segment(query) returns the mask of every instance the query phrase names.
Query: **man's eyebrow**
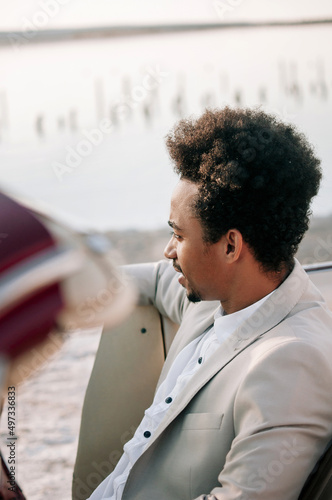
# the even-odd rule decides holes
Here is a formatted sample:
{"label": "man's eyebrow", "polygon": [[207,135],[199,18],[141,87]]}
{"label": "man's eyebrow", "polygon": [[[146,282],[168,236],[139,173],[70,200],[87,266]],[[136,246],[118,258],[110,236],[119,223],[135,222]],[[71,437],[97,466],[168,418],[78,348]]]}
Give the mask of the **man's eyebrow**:
{"label": "man's eyebrow", "polygon": [[170,221],[169,219],[168,224],[169,226],[174,229],[178,231],[182,231],[182,230],[174,221]]}

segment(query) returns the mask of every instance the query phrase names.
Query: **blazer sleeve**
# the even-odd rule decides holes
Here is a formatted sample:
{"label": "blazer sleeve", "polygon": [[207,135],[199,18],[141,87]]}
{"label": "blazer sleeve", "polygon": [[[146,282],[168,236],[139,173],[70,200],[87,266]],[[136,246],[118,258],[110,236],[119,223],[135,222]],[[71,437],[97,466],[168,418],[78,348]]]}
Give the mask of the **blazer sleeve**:
{"label": "blazer sleeve", "polygon": [[171,262],[163,260],[155,263],[150,263],[127,265],[122,268],[134,281],[138,290],[138,305],[154,305],[162,315],[167,317],[176,323],[180,324],[184,313],[188,306],[189,302],[186,296],[186,291],[178,282],[178,274],[174,269]]}
{"label": "blazer sleeve", "polygon": [[219,486],[199,497],[199,500],[296,500],[307,478],[325,449],[332,434],[331,402],[329,397],[332,378],[330,360],[321,350],[301,341],[282,342],[259,358],[252,360],[249,370],[238,389],[234,404],[234,418],[235,436],[223,469],[218,478]]}

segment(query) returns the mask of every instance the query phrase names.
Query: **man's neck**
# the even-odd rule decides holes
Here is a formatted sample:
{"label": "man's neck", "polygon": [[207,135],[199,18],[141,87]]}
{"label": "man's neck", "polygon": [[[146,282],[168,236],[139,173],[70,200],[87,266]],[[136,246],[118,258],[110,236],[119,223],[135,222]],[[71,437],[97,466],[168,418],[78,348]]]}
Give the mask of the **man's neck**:
{"label": "man's neck", "polygon": [[288,277],[292,269],[284,268],[279,272],[271,272],[267,273],[253,269],[247,273],[245,278],[238,281],[236,280],[229,296],[226,301],[220,301],[223,308],[226,314],[231,314],[249,306],[260,300],[280,286],[283,281]]}

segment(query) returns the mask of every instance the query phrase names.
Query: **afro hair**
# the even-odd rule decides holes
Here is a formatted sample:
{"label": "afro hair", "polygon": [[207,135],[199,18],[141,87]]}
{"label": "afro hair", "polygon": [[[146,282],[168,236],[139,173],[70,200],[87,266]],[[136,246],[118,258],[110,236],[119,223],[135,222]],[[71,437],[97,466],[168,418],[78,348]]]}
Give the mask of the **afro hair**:
{"label": "afro hair", "polygon": [[309,223],[311,198],[317,194],[321,178],[320,162],[304,135],[298,132],[293,125],[283,123],[274,116],[257,109],[243,109],[226,107],[220,110],[207,110],[199,119],[185,119],[180,121],[166,138],[167,149],[175,165],[174,170],[183,178],[199,184],[198,194],[193,210],[203,226],[205,243],[216,243],[230,229],[236,229],[240,231],[244,239],[265,271],[279,272],[284,265],[292,269],[294,255]]}

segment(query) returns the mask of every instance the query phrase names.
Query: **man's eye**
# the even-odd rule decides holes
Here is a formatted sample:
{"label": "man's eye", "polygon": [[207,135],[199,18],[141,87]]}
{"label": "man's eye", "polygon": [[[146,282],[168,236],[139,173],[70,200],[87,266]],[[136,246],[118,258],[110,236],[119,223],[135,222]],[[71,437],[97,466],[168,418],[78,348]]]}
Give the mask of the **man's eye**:
{"label": "man's eye", "polygon": [[175,239],[180,239],[181,237],[181,236],[177,234],[173,231],[170,232],[170,233],[172,237],[177,238]]}

